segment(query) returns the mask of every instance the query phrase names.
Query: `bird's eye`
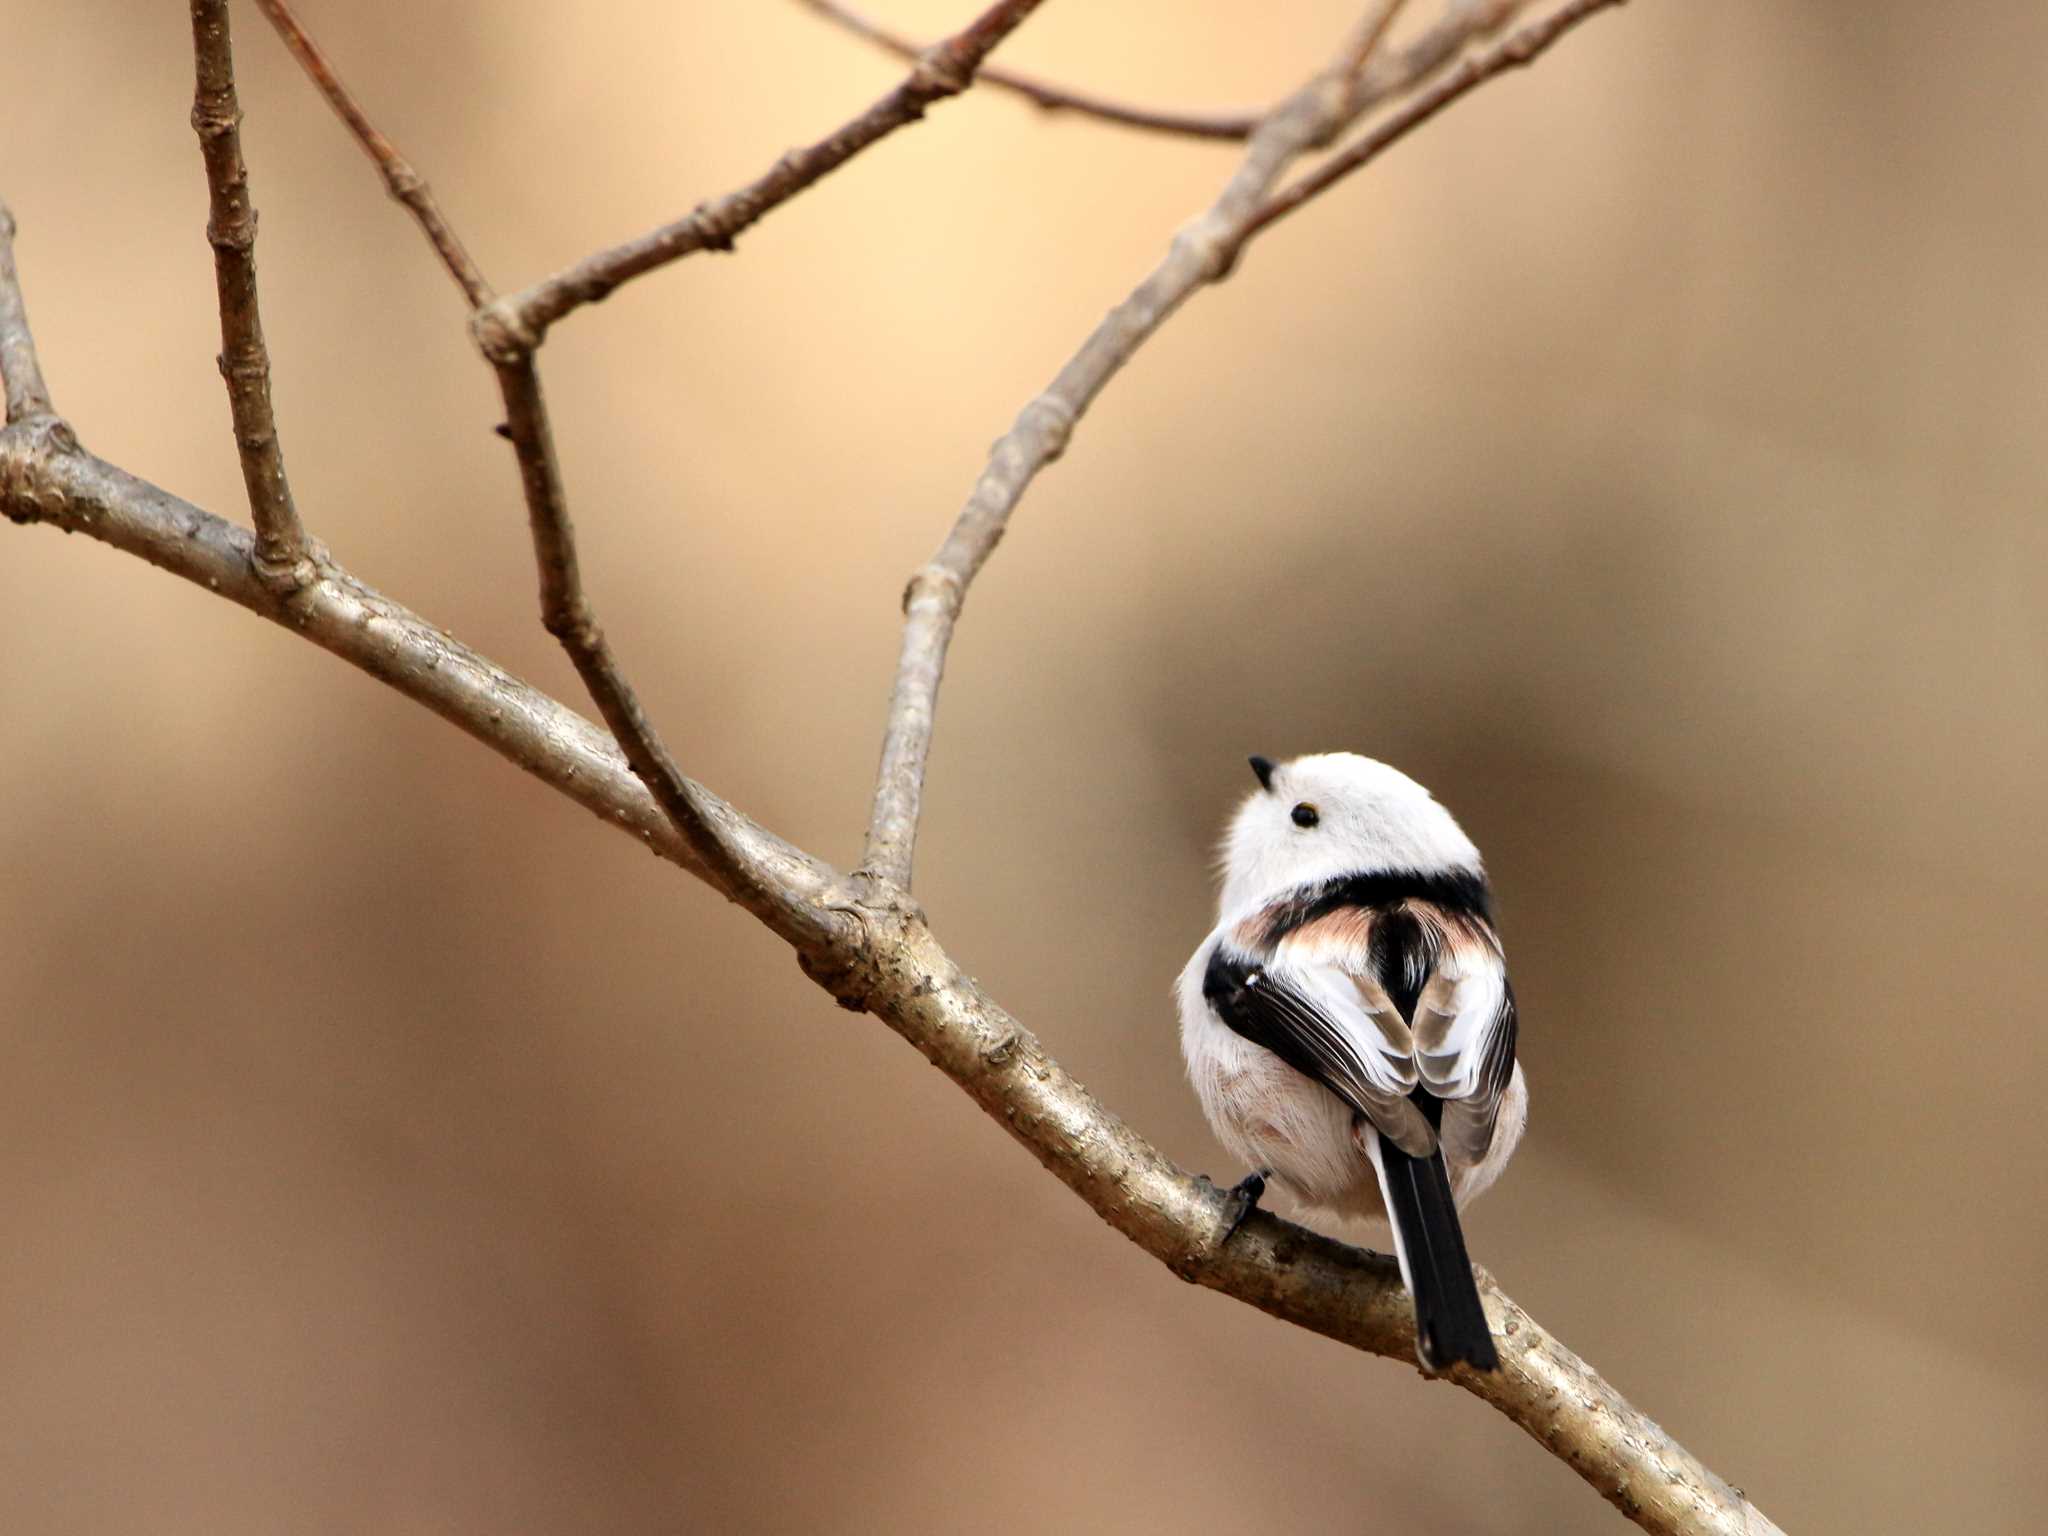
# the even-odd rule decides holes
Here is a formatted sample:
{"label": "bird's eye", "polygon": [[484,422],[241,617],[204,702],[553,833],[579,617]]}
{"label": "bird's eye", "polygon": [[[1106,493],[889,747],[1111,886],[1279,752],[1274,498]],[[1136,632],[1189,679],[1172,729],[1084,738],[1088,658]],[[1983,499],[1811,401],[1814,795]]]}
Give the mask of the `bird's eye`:
{"label": "bird's eye", "polygon": [[1294,824],[1303,828],[1311,828],[1316,826],[1320,819],[1318,810],[1314,805],[1307,802],[1301,802],[1294,805],[1291,815]]}

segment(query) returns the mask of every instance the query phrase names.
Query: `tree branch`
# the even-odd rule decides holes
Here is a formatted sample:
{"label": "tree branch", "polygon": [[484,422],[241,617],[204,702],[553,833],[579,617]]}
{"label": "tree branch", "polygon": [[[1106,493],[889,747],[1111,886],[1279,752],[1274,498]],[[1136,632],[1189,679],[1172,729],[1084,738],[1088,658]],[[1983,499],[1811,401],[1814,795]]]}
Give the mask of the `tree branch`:
{"label": "tree branch", "polygon": [[271,581],[288,586],[302,579],[306,540],[285,474],[271,399],[269,361],[261,324],[254,259],[256,225],[239,138],[240,111],[235,88],[227,0],[189,0],[194,43],[196,85],[191,120],[202,150],[210,196],[208,239],[214,253],[223,350],[218,361],[227,389],[241,467],[256,533],[255,557],[259,570]]}
{"label": "tree branch", "polygon": [[[1195,112],[1146,108],[1088,93],[997,66],[984,66],[979,72],[980,83],[1016,94],[1048,112],[1068,111],[1118,125],[1212,140],[1240,141],[1248,137],[1263,116],[1263,111],[1227,111]],[[836,0],[796,0],[800,4],[900,58],[915,61],[926,46]]]}
{"label": "tree branch", "polygon": [[[1414,1367],[1413,1314],[1392,1259],[1355,1249],[1259,1211],[1226,1243],[1231,1197],[1186,1174],[1079,1085],[1021,1023],[1002,1009],[944,952],[909,902],[858,898],[843,877],[698,788],[708,812],[756,866],[772,872],[779,908],[768,926],[796,945],[820,929],[830,933],[805,966],[844,1001],[870,1009],[926,1056],[1112,1226],[1179,1276],[1350,1346]],[[463,729],[505,758],[701,879],[711,877],[602,731],[331,563],[319,560],[314,578],[292,595],[274,594],[250,569],[251,534],[84,452],[63,425],[46,416],[0,429],[0,510],[17,523],[42,523],[97,539],[197,584],[315,643]],[[1503,1371],[1492,1376],[1457,1367],[1446,1378],[1494,1405],[1649,1532],[1775,1536],[1778,1529],[1482,1277],[1482,1290],[1501,1348]]]}
{"label": "tree branch", "polygon": [[[1358,1250],[1258,1210],[1231,1236],[1236,1198],[1180,1169],[1073,1080],[1033,1034],[989,997],[945,954],[915,911],[906,907],[885,914],[869,907],[865,1004],[947,1075],[1112,1227],[1181,1277],[1360,1350],[1415,1367],[1413,1313],[1394,1258]],[[1443,1377],[1492,1405],[1568,1465],[1641,1528],[1667,1536],[1782,1536],[1777,1527],[1522,1310],[1482,1271],[1477,1278],[1502,1360],[1497,1374],[1455,1366]]]}
{"label": "tree branch", "polygon": [[[624,279],[704,244],[729,244],[733,233],[896,127],[921,115],[927,103],[966,89],[983,57],[1043,0],[1002,0],[957,35],[921,55],[912,75],[859,119],[813,149],[787,156],[762,180],[683,221],[501,302],[490,301],[487,285],[419,176],[341,84],[330,62],[283,0],[257,0],[294,55],[383,174],[388,188],[409,209],[475,309],[478,336],[497,377],[528,508],[545,627],[562,645],[629,761],[695,854],[714,887],[767,921],[778,906],[741,847],[725,839],[717,820],[705,814],[620,668],[583,587],[574,531],[534,353],[548,324],[580,303],[594,301]],[[806,935],[800,948],[815,949],[823,930]]]}
{"label": "tree branch", "polygon": [[52,403],[40,368],[16,268],[13,247],[16,226],[12,211],[0,202],[0,381],[4,381],[5,419],[9,424],[52,411]]}
{"label": "tree branch", "polygon": [[[459,727],[506,759],[658,854],[710,883],[713,877],[695,848],[682,838],[610,737],[588,719],[510,674],[400,604],[362,582],[314,546],[308,582],[291,593],[276,593],[252,568],[252,534],[83,451],[68,426],[46,415],[0,429],[0,513],[20,524],[40,523],[94,538],[204,588],[314,643]],[[844,876],[767,832],[701,786],[692,786],[706,816],[752,865],[770,874],[778,905],[762,921],[792,944],[812,944],[820,931],[843,929]]]}
{"label": "tree branch", "polygon": [[[1354,1347],[1413,1365],[1413,1320],[1395,1264],[1258,1212],[1232,1236],[1233,1200],[1178,1168],[1092,1097],[942,950],[901,885],[849,878],[766,832],[661,761],[649,777],[594,726],[355,579],[312,546],[303,585],[281,592],[260,576],[251,535],[92,456],[48,409],[12,261],[12,222],[0,208],[0,364],[11,421],[0,433],[0,513],[89,535],[201,585],[311,640],[431,709],[660,853],[716,885],[727,877],[659,794],[668,782],[754,879],[761,920],[796,947],[807,971],[846,1005],[875,1011],[1117,1230],[1181,1276]],[[1059,450],[1078,415],[1133,350],[1197,287],[1220,278],[1262,214],[1285,167],[1361,111],[1382,79],[1413,63],[1415,47],[1444,36],[1443,23],[1390,63],[1377,59],[1361,81],[1336,68],[1277,108],[1254,134],[1244,163],[1213,207],[1179,234],[1161,267],[1112,314],[1002,442],[942,549],[911,584],[904,656],[928,662],[929,688],[912,680],[906,716],[924,710],[915,766],[920,783],[939,668],[964,589],[989,554],[1026,483]],[[1495,1405],[1647,1531],[1777,1536],[1778,1529],[1480,1276],[1503,1361],[1497,1374],[1454,1367],[1447,1378]],[[610,666],[577,581],[573,541],[531,355],[495,359],[527,490],[549,628],[587,634],[586,650]],[[1514,4],[1454,7],[1467,37],[1500,25]],[[918,789],[912,784],[901,854],[906,880]],[[614,721],[621,741],[640,735]]]}
{"label": "tree branch", "polygon": [[[528,507],[545,627],[561,643],[632,767],[697,857],[701,870],[713,886],[766,921],[789,913],[781,906],[764,870],[756,868],[744,843],[727,837],[722,821],[699,804],[699,791],[679,770],[616,662],[583,589],[574,536],[537,368],[530,354],[494,364],[507,413],[506,433],[514,446]],[[830,937],[831,922],[820,920],[794,941],[809,951]]]}
{"label": "tree branch", "polygon": [[647,234],[591,256],[550,277],[482,308],[475,321],[479,343],[493,361],[536,348],[549,326],[577,308],[603,299],[623,282],[699,250],[730,250],[736,237],[767,213],[895,130],[920,118],[930,105],[967,90],[986,55],[1037,8],[1043,0],[998,0],[964,29],[923,52],[905,80],[861,114],[811,146],[789,151],[755,181]]}
{"label": "tree branch", "polygon": [[1247,225],[1242,238],[1246,241],[1333,186],[1480,84],[1506,71],[1529,64],[1570,29],[1598,11],[1623,4],[1627,0],[1571,0],[1554,13],[1520,29],[1489,50],[1465,58],[1451,71],[1383,122],[1274,196]]}
{"label": "tree branch", "polygon": [[285,44],[378,169],[391,196],[408,209],[473,310],[491,301],[496,294],[442,213],[426,181],[371,122],[339,78],[330,60],[297,20],[285,0],[255,0]]}
{"label": "tree branch", "polygon": [[1513,0],[1459,7],[1398,54],[1372,52],[1397,7],[1383,0],[1368,10],[1329,69],[1269,113],[1252,137],[1244,160],[1211,207],[1176,235],[1164,259],[1098,326],[1047,387],[1029,402],[992,449],[985,468],[938,551],[910,579],[903,598],[904,623],[861,870],[909,889],[924,782],[946,654],[967,589],[1005,531],[1010,514],[1038,472],[1060,455],[1075,424],[1104,387],[1147,339],[1199,288],[1225,277],[1279,178],[1294,160],[1333,137],[1375,103],[1435,70],[1470,38],[1499,29],[1518,8]]}
{"label": "tree branch", "polygon": [[[787,907],[770,887],[769,872],[754,863],[745,840],[728,836],[724,823],[675,763],[617,663],[582,585],[574,535],[536,363],[529,349],[491,359],[507,412],[502,433],[513,445],[529,513],[545,627],[563,646],[630,765],[691,851],[698,874],[808,953],[824,940],[834,920]],[[411,209],[438,255],[474,304],[487,295],[487,285],[416,172],[340,84],[326,56],[281,0],[258,0],[299,62],[382,172],[393,195]],[[800,919],[802,932],[783,930]]]}

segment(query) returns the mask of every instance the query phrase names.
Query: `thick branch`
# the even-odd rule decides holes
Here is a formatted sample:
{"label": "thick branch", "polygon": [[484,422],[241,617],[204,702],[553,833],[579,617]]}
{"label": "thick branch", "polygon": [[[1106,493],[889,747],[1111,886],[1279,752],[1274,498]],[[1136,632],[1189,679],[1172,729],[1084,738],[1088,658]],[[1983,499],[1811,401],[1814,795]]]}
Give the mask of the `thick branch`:
{"label": "thick branch", "polygon": [[379,170],[391,196],[408,209],[474,310],[493,300],[493,290],[441,212],[428,184],[372,123],[339,78],[330,60],[297,20],[285,0],[255,0],[297,60]]}
{"label": "thick branch", "polygon": [[286,479],[271,400],[270,367],[259,311],[254,255],[256,224],[239,137],[240,112],[235,89],[227,0],[191,0],[196,84],[191,120],[201,145],[211,200],[207,235],[214,252],[223,350],[218,361],[227,389],[242,472],[257,536],[255,554],[259,569],[270,579],[288,585],[297,580],[307,541]]}
{"label": "thick branch", "polygon": [[737,235],[774,209],[891,132],[920,118],[930,105],[968,89],[985,57],[1041,4],[1043,0],[998,0],[964,29],[925,51],[908,77],[866,111],[811,146],[789,151],[755,181],[647,234],[591,256],[565,270],[484,308],[476,319],[479,342],[493,360],[536,348],[549,326],[578,307],[604,299],[623,282],[699,250],[730,250]]}
{"label": "thick branch", "polygon": [[52,411],[52,403],[41,372],[15,265],[13,243],[16,227],[10,208],[0,202],[0,384],[4,384],[5,420],[10,423]]}
{"label": "thick branch", "polygon": [[[275,593],[251,568],[251,533],[90,455],[62,422],[46,417],[0,430],[0,513],[18,523],[41,523],[99,540],[204,588],[320,646],[454,724],[517,766],[707,882],[712,876],[605,732],[573,710],[523,682],[335,564],[314,547],[307,584],[287,594]],[[842,927],[844,876],[768,833],[700,786],[692,786],[704,817],[771,882],[776,905],[761,918],[772,930],[801,948]]]}
{"label": "thick branch", "polygon": [[1330,140],[1363,111],[1441,65],[1466,39],[1501,26],[1516,9],[1512,1],[1459,8],[1397,54],[1371,53],[1396,7],[1381,0],[1352,34],[1330,70],[1272,111],[1250,140],[1245,159],[1210,209],[1177,233],[1163,261],[1102,322],[992,449],[986,466],[938,552],[911,579],[904,596],[904,625],[861,869],[909,888],[923,788],[944,661],[967,588],[1005,531],[1009,516],[1036,474],[1060,455],[1074,426],[1105,385],[1171,314],[1202,286],[1223,278],[1281,175],[1299,156]]}
{"label": "thick branch", "polygon": [[[985,85],[1006,90],[1047,111],[1067,111],[1119,125],[1213,140],[1242,140],[1250,136],[1263,115],[1263,111],[1226,111],[1196,112],[1147,108],[1080,91],[996,65],[981,68],[978,78]],[[898,57],[915,61],[926,46],[836,0],[797,0],[801,4]]]}
{"label": "thick branch", "polygon": [[[1365,1253],[1260,1211],[1225,1242],[1235,1200],[1173,1164],[1070,1077],[1033,1034],[964,976],[915,915],[874,923],[873,974],[864,987],[866,1004],[953,1080],[1109,1224],[1180,1276],[1357,1349],[1415,1366],[1412,1308],[1392,1258]],[[1513,1303],[1483,1271],[1480,1285],[1503,1365],[1496,1374],[1455,1366],[1445,1378],[1488,1402],[1561,1459],[1641,1528],[1668,1536],[1782,1536],[1777,1527]]]}

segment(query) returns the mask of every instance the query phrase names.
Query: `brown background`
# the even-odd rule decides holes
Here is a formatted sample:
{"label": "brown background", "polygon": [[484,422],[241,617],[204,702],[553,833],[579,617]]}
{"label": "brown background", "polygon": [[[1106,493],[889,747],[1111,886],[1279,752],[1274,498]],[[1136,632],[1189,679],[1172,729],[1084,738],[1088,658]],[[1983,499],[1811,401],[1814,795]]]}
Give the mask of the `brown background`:
{"label": "brown background", "polygon": [[[1407,767],[1450,803],[1491,857],[1522,997],[1535,1118],[1517,1167],[1471,1218],[1474,1250],[1535,1313],[1793,1532],[2036,1530],[2043,1496],[2041,1002],[2048,626],[2042,510],[2048,26],[2037,6],[1647,1],[1600,20],[1269,239],[1140,356],[1033,493],[970,606],[943,706],[920,891],[952,948],[1106,1100],[1188,1165],[1231,1177],[1182,1083],[1167,986],[1208,921],[1208,850],[1256,752],[1355,747]],[[1619,1530],[1567,1470],[1471,1400],[1185,1287],[1109,1232],[876,1023],[839,1013],[743,918],[426,715],[282,633],[90,542],[6,528],[0,549],[0,1526],[11,1532]],[[841,862],[855,855],[904,578],[952,517],[992,437],[1227,173],[1232,152],[1054,119],[992,94],[940,109],[717,258],[695,258],[565,325],[546,356],[596,598],[679,756],[769,825]],[[864,106],[897,70],[789,4],[306,3],[307,16],[505,285],[680,212]],[[453,291],[252,9],[236,8],[284,447],[307,518],[353,568],[565,698],[575,682],[537,625],[517,487]],[[226,515],[242,505],[220,389],[182,7],[0,1],[1,172],[52,389],[92,448]],[[1263,100],[1323,56],[1351,5],[1049,4],[1004,58],[1158,102]],[[924,31],[961,20],[965,0],[897,0],[891,16]]]}

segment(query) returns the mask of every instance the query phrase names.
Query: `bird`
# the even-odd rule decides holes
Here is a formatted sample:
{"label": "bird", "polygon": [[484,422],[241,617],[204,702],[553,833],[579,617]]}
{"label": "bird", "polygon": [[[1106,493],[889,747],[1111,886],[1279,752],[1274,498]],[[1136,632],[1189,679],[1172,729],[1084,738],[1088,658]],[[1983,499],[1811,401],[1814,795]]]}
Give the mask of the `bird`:
{"label": "bird", "polygon": [[1414,1303],[1417,1353],[1425,1370],[1438,1373],[1460,1362],[1485,1372],[1500,1366],[1467,1253],[1457,1210],[1496,1181],[1525,1130],[1528,1091],[1517,1053],[1518,1017],[1480,853],[1451,815],[1421,784],[1391,766],[1351,752],[1330,752],[1279,762],[1251,756],[1257,787],[1238,808],[1223,839],[1217,921],[1179,976],[1176,990],[1185,1065],[1208,1122],[1224,1146],[1253,1170],[1235,1189],[1240,1201],[1225,1241],[1259,1203],[1270,1178],[1305,1207],[1345,1218],[1385,1219],[1391,1227],[1401,1275]]}

